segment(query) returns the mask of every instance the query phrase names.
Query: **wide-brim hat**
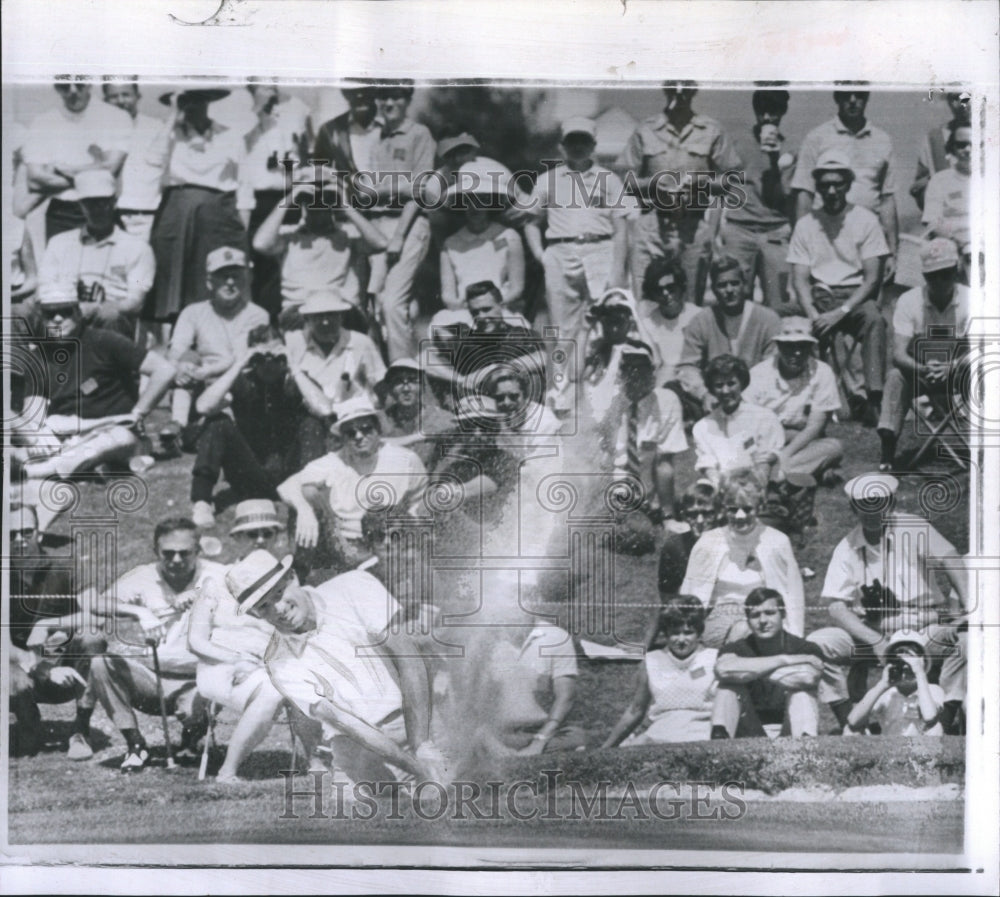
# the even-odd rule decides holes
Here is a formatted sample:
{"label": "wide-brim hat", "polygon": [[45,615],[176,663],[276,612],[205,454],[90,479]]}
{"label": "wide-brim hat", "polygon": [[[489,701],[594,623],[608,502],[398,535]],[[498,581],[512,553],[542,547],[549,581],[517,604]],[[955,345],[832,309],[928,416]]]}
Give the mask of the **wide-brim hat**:
{"label": "wide-brim hat", "polygon": [[584,134],[594,140],[596,140],[597,134],[597,127],[594,120],[583,116],[575,116],[567,119],[562,122],[560,128],[561,139],[564,140],[572,134]]}
{"label": "wide-brim hat", "polygon": [[498,161],[487,157],[481,156],[460,166],[455,175],[455,182],[449,187],[446,196],[452,201],[459,195],[494,198],[502,202],[509,199],[509,187],[512,175],[509,169]]}
{"label": "wide-brim hat", "polygon": [[899,486],[899,480],[895,477],[885,473],[865,473],[850,479],[844,486],[844,491],[851,501],[862,504],[887,504],[896,493]]}
{"label": "wide-brim hat", "polygon": [[817,344],[819,340],[812,334],[812,325],[808,318],[801,316],[789,316],[782,319],[781,331],[772,338],[777,342],[801,343],[805,342]]}
{"label": "wide-brim hat", "polygon": [[342,435],[342,429],[348,422],[366,417],[378,418],[378,413],[367,397],[363,396],[357,396],[340,403],[334,407],[335,418],[330,427],[330,432],[336,435]]}
{"label": "wide-brim hat", "polygon": [[462,147],[474,148],[479,149],[480,145],[477,139],[466,131],[456,136],[445,138],[438,142],[437,149],[437,154],[439,158],[443,158],[456,149]]}
{"label": "wide-brim hat", "polygon": [[286,555],[279,561],[269,552],[263,549],[258,549],[249,553],[247,557],[233,565],[225,576],[226,587],[239,604],[239,614],[247,613],[261,601],[291,570],[293,559],[291,554]]}
{"label": "wide-brim hat", "polygon": [[177,94],[177,104],[181,105],[185,101],[212,103],[222,99],[230,95],[231,91],[227,89],[215,88],[200,88],[180,91],[170,91],[163,94],[159,97],[159,102],[164,105],[170,105],[172,98]]}
{"label": "wide-brim hat", "polygon": [[299,308],[300,314],[304,316],[310,315],[334,313],[343,313],[349,311],[354,307],[347,300],[337,293],[329,291],[322,291],[308,295]]}
{"label": "wide-brim hat", "polygon": [[251,499],[238,503],[235,510],[234,526],[228,531],[231,536],[247,531],[270,527],[283,531],[286,527],[278,516],[276,507],[272,501],[265,499]]}
{"label": "wide-brim hat", "polygon": [[383,378],[375,384],[374,390],[380,402],[384,401],[385,396],[392,385],[395,378],[395,374],[405,370],[413,371],[420,375],[422,374],[422,370],[418,362],[411,358],[402,358],[392,362],[388,367]]}
{"label": "wide-brim hat", "polygon": [[887,645],[887,653],[891,653],[897,647],[903,645],[910,645],[919,649],[922,654],[926,655],[929,642],[928,637],[921,632],[916,630],[898,630],[891,636]]}
{"label": "wide-brim hat", "polygon": [[822,153],[811,173],[814,178],[825,172],[846,172],[853,178],[854,173],[849,156],[842,150],[834,148]]}

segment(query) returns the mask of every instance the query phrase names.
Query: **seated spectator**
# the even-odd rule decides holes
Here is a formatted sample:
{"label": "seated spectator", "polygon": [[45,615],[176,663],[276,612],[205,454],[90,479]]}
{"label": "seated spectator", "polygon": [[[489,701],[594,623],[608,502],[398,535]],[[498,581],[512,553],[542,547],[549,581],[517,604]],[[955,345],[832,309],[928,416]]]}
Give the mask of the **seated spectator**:
{"label": "seated spectator", "polygon": [[[50,476],[70,479],[75,473],[105,464],[125,464],[141,447],[136,431],[167,390],[174,375],[174,367],[160,356],[149,352],[119,334],[85,325],[75,287],[53,283],[40,292],[39,305],[48,338],[39,343],[40,361],[46,375],[26,382],[25,391],[48,387],[48,395],[30,394],[25,397],[21,414],[11,426],[15,460],[22,466],[20,483],[21,501],[37,508],[39,531],[46,532],[59,511],[40,500],[41,481]],[[148,378],[144,389],[139,392],[139,375]]]}
{"label": "seated spectator", "polygon": [[84,761],[94,754],[88,742],[90,720],[95,704],[93,691],[87,688],[90,657],[106,650],[105,639],[89,630],[87,613],[88,594],[77,596],[73,576],[73,557],[58,559],[46,554],[41,547],[36,514],[30,506],[11,506],[8,521],[10,537],[9,626],[5,627],[9,653],[9,708],[18,717],[13,745],[16,753],[23,755],[35,754],[44,745],[44,737],[38,704],[59,704],[76,699],[76,713],[69,738],[67,759]]}
{"label": "seated spectator", "polygon": [[879,219],[873,211],[847,202],[847,194],[854,180],[854,172],[846,154],[834,148],[823,153],[812,174],[823,205],[809,211],[796,222],[789,248],[788,262],[792,265],[792,284],[795,297],[811,322],[815,336],[827,343],[838,333],[846,333],[861,343],[865,396],[855,395],[852,410],[866,425],[875,426],[882,397],[885,360],[885,323],[877,303],[885,266],[890,250]]}
{"label": "seated spectator", "polygon": [[335,781],[391,781],[396,776],[384,766],[388,763],[424,778],[441,779],[440,754],[429,739],[430,703],[426,663],[420,649],[402,627],[390,625],[399,607],[382,583],[364,571],[352,570],[314,588],[300,586],[292,572],[290,555],[279,561],[267,552],[258,549],[232,567],[225,579],[228,592],[239,603],[239,612],[269,623],[276,631],[266,655],[267,670],[274,688],[304,715],[322,725],[324,743],[332,753]]}
{"label": "seated spectator", "polygon": [[[660,360],[655,372],[656,382],[658,386],[669,385],[683,401],[686,395],[677,380],[677,364],[683,353],[685,328],[700,311],[699,307],[685,302],[686,284],[684,269],[679,261],[657,256],[648,264],[643,278],[642,291],[643,300],[639,310]],[[698,414],[702,411],[700,402],[696,402]]]}
{"label": "seated spectator", "polygon": [[781,593],[771,588],[756,588],[746,597],[745,612],[750,634],[721,647],[715,669],[718,685],[712,716],[711,738],[756,737],[766,735],[768,727],[780,727],[781,734],[793,737],[816,736],[818,725],[818,708],[815,691],[822,669],[822,656],[816,645],[790,632],[785,625],[786,611]]}
{"label": "seated spectator", "polygon": [[461,166],[456,175],[456,182],[448,189],[448,198],[454,209],[459,210],[463,220],[462,228],[444,240],[440,258],[441,299],[445,307],[452,309],[461,308],[469,286],[488,279],[500,289],[504,309],[519,309],[524,285],[524,249],[518,233],[498,220],[498,215],[508,204],[509,171],[500,162],[483,157]]}
{"label": "seated spectator", "polygon": [[880,678],[851,711],[847,722],[852,732],[863,732],[867,729],[873,733],[889,736],[940,736],[944,734],[941,719],[945,698],[942,688],[929,682],[928,676],[930,661],[927,655],[928,639],[919,632],[899,631],[890,638]]}
{"label": "seated spectator", "polygon": [[[665,647],[647,651],[639,674],[634,698],[602,745],[605,749],[623,744],[627,746],[709,740],[716,687],[714,672],[718,651],[700,644],[705,622],[704,607],[694,596],[674,595],[660,607],[658,631],[666,641]],[[639,735],[628,737],[644,719],[648,719],[649,727]]]}
{"label": "seated spectator", "polygon": [[174,713],[184,726],[179,751],[192,751],[207,729],[204,704],[195,691],[197,657],[187,648],[191,604],[206,590],[223,583],[226,567],[201,558],[196,524],[185,517],[160,520],[153,533],[157,562],[137,566],[119,578],[95,604],[96,615],[122,620],[134,620],[142,636],[129,641],[129,631],[121,628],[109,640],[108,652],[92,659],[90,684],[110,719],[121,732],[128,746],[121,768],[124,773],[143,769],[150,755],[135,715],[136,709],[148,714],[160,714],[156,676],[153,670],[149,641],[155,641],[168,713]]}
{"label": "seated spectator", "polygon": [[731,473],[721,486],[721,503],[725,516],[725,525],[703,533],[692,549],[680,592],[698,597],[707,608],[705,645],[716,647],[745,635],[744,600],[755,589],[764,587],[783,594],[787,610],[787,630],[796,636],[802,636],[805,623],[805,598],[800,570],[788,538],[782,533],[761,523],[757,515],[765,492],[751,472],[744,470]]}
{"label": "seated spectator", "polygon": [[375,391],[382,405],[381,420],[383,438],[389,443],[410,449],[418,454],[425,467],[430,468],[437,450],[437,436],[454,428],[454,418],[439,406],[425,385],[425,379],[418,363],[411,359],[399,359],[389,366],[383,379],[375,384]]}
{"label": "seated spectator", "polygon": [[419,500],[426,485],[426,469],[416,454],[408,449],[384,442],[379,417],[373,406],[364,397],[357,397],[335,407],[336,418],[330,431],[344,441],[342,448],[315,460],[279,485],[278,494],[297,514],[295,531],[297,544],[305,549],[313,548],[321,539],[320,523],[305,491],[306,487],[324,488],[330,491],[324,509],[329,511],[329,526],[324,528],[324,547],[332,550],[336,563],[350,568],[368,557],[361,524],[367,508],[363,503],[366,488],[378,492],[388,489],[394,496],[391,504],[408,508]]}
{"label": "seated spectator", "polygon": [[709,272],[712,290],[717,304],[700,310],[684,328],[684,342],[677,370],[678,380],[686,393],[702,402],[706,412],[713,405],[703,374],[709,362],[720,355],[726,354],[738,357],[748,368],[760,362],[770,350],[773,339],[780,329],[780,318],[773,310],[749,301],[750,286],[746,273],[734,258],[720,255],[714,259]]}
{"label": "seated spectator", "polygon": [[313,294],[337,294],[355,310],[355,320],[364,320],[364,277],[367,273],[366,255],[386,250],[388,240],[379,229],[348,203],[340,202],[336,184],[326,183],[318,193],[314,184],[296,184],[292,203],[302,207],[302,217],[297,225],[283,224],[288,209],[284,203],[278,203],[261,223],[253,238],[253,247],[256,252],[280,259],[281,310],[300,309]]}
{"label": "seated spectator", "polygon": [[532,377],[522,369],[513,365],[502,365],[494,370],[484,384],[484,394],[494,400],[497,413],[497,426],[502,434],[512,436],[525,436],[534,435],[545,437],[559,434],[564,424],[538,398],[544,399],[544,383],[537,377]]}
{"label": "seated spectator", "polygon": [[[819,695],[835,715],[840,726],[845,726],[852,704],[864,693],[868,670],[874,662],[886,656],[888,638],[899,629],[923,633],[934,646],[940,663],[939,680],[945,694],[943,721],[947,730],[958,715],[965,699],[967,670],[966,635],[959,625],[969,606],[969,587],[956,549],[923,517],[892,512],[898,480],[884,473],[872,473],[853,478],[844,487],[858,524],[835,546],[821,591],[832,625],[811,633],[808,639],[821,647],[826,662]],[[947,596],[933,568],[938,566],[949,589]]]}
{"label": "seated spectator", "polygon": [[265,324],[253,330],[248,339],[249,345],[225,372],[200,395],[196,404],[197,420],[185,430],[185,440],[196,452],[191,485],[192,518],[200,527],[209,528],[215,524],[214,489],[221,472],[238,500],[253,498],[275,498],[277,485],[309,461],[326,453],[326,433],[324,423],[306,415],[300,393],[288,365],[285,347],[278,333]]}
{"label": "seated spectator", "polygon": [[249,499],[236,504],[233,524],[229,531],[239,548],[240,558],[246,557],[252,550],[263,549],[274,553],[279,538],[286,530],[286,526],[279,516],[274,502],[266,499]]}
{"label": "seated spectator", "polygon": [[343,326],[345,314],[351,312],[353,306],[337,293],[324,291],[311,294],[300,308],[304,321],[304,329],[288,331],[285,336],[288,362],[308,413],[320,420],[328,419],[335,404],[354,398],[363,397],[373,403],[375,399],[374,385],[385,376],[385,365],[377,348],[368,336]]}
{"label": "seated spectator", "polygon": [[[908,412],[913,405],[915,391],[928,394],[949,404],[957,400],[958,395],[954,388],[956,370],[968,361],[966,340],[970,318],[970,296],[968,287],[959,282],[959,258],[957,248],[951,240],[936,239],[925,244],[920,254],[925,284],[903,294],[897,301],[892,319],[894,368],[888,374],[877,432],[881,441],[880,470],[888,471],[894,468],[896,448]],[[929,351],[930,328],[949,328],[951,336],[943,336],[941,346],[945,351]]]}
{"label": "seated spectator", "polygon": [[785,444],[784,430],[776,414],[769,409],[743,400],[742,395],[750,384],[750,373],[742,359],[729,355],[720,355],[713,359],[705,368],[705,383],[717,404],[711,412],[695,424],[692,434],[697,454],[694,466],[716,484],[728,470],[752,467],[761,483],[767,483],[780,469],[780,454]]}
{"label": "seated spectator", "polygon": [[927,229],[925,236],[947,238],[961,244],[970,238],[972,139],[972,127],[967,124],[949,126],[949,135],[946,147],[951,166],[932,175],[926,189],[922,223]]}
{"label": "seated spectator", "polygon": [[85,318],[94,325],[115,330],[130,339],[134,337],[138,315],[155,276],[155,258],[147,241],[123,231],[116,223],[115,176],[103,168],[79,173],[74,182],[84,220],[82,228],[64,231],[52,238],[46,247],[39,270],[40,283],[70,282],[76,285]]}
{"label": "seated spectator", "polygon": [[172,408],[173,426],[165,429],[167,441],[177,438],[178,429],[188,425],[192,399],[187,391],[198,391],[226,371],[246,349],[249,334],[255,328],[268,323],[268,313],[249,301],[249,277],[246,255],[240,248],[220,247],[209,253],[205,261],[210,299],[186,306],[176,320],[167,356],[177,367],[176,387]]}
{"label": "seated spectator", "polygon": [[819,341],[812,335],[808,320],[802,317],[784,317],[782,321],[782,329],[774,338],[778,353],[754,366],[750,371],[750,382],[745,394],[748,403],[774,411],[785,431],[785,445],[779,452],[778,466],[785,474],[808,474],[818,479],[832,472],[843,456],[843,446],[838,439],[823,436],[832,414],[840,409],[840,397],[834,373],[828,365],[813,356],[812,351]]}

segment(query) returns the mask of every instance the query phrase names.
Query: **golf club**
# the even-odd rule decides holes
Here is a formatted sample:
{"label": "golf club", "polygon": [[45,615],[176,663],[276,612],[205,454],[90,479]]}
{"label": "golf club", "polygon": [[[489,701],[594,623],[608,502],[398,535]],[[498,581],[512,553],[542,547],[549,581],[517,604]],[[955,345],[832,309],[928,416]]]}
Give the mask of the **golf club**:
{"label": "golf club", "polygon": [[146,645],[151,647],[156,681],[157,693],[160,707],[164,741],[166,753],[166,769],[172,769],[176,767],[172,751],[169,733],[165,699],[162,684],[160,667],[157,648],[158,640],[154,638],[146,638]]}
{"label": "golf club", "polygon": [[214,735],[215,717],[218,710],[218,704],[213,701],[210,705],[208,713],[208,729],[205,736],[198,774],[198,781],[203,781],[206,777],[210,746],[214,740]]}

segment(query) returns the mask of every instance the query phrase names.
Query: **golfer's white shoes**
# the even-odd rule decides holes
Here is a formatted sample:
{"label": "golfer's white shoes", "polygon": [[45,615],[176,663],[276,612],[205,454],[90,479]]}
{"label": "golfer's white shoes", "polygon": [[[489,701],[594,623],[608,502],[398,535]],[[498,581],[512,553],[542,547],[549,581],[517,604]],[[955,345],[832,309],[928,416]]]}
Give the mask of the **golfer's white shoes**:
{"label": "golfer's white shoes", "polygon": [[82,761],[87,760],[93,757],[93,750],[83,735],[79,733],[74,733],[69,740],[67,754],[67,759],[75,761]]}

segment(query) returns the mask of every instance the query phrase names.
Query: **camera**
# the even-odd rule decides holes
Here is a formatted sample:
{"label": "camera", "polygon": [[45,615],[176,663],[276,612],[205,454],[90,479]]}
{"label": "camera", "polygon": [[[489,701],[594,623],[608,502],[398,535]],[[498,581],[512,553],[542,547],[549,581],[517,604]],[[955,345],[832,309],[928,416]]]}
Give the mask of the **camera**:
{"label": "camera", "polygon": [[883,617],[897,613],[899,609],[899,603],[891,589],[886,586],[883,586],[877,578],[869,585],[860,586],[861,596],[861,603],[864,610],[865,619],[880,624]]}
{"label": "camera", "polygon": [[903,662],[898,660],[889,661],[888,668],[888,680],[890,684],[895,685],[899,683],[904,677],[908,669],[907,665]]}

